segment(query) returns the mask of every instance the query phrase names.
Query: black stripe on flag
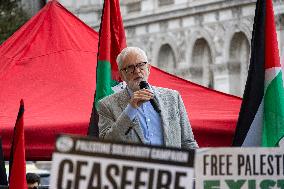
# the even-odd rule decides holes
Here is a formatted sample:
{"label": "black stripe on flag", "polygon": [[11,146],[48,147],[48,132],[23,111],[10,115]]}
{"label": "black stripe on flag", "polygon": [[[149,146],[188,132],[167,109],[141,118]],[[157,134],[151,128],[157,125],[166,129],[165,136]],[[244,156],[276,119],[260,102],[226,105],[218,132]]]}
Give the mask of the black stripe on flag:
{"label": "black stripe on flag", "polygon": [[99,136],[99,128],[98,126],[99,116],[96,109],[95,102],[95,96],[94,99],[92,111],[89,125],[88,130],[87,136],[94,137],[98,138]]}
{"label": "black stripe on flag", "polygon": [[8,185],[7,178],[6,170],[5,165],[4,157],[2,147],[2,141],[0,137],[0,185],[6,185],[6,186]]}

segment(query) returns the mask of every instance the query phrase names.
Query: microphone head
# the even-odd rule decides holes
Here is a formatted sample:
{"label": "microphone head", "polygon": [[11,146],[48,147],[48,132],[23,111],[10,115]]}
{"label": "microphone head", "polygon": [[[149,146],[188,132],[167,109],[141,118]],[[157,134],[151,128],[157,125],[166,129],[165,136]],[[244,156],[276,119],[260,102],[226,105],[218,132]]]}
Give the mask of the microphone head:
{"label": "microphone head", "polygon": [[149,89],[150,88],[148,83],[145,81],[141,81],[139,84],[140,89]]}

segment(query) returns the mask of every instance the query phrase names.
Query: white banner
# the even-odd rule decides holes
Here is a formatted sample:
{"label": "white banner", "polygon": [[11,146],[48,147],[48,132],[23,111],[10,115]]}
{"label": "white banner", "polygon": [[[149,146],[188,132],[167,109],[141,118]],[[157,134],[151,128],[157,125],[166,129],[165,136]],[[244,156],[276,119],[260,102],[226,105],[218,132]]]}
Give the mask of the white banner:
{"label": "white banner", "polygon": [[194,151],[182,151],[177,149],[154,147],[130,144],[117,144],[95,141],[85,138],[81,138],[64,135],[57,139],[56,146],[57,152],[53,153],[50,188],[55,189],[135,189],[193,189],[193,165]]}
{"label": "white banner", "polygon": [[196,188],[199,189],[277,189],[284,189],[284,150],[280,148],[213,148],[207,149],[199,149],[196,153],[195,169],[196,175]]}

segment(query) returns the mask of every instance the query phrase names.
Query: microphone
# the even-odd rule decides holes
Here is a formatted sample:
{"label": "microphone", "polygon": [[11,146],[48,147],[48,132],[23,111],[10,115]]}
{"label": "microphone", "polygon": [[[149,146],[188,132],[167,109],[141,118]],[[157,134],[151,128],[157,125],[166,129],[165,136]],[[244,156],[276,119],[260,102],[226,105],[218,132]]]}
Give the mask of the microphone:
{"label": "microphone", "polygon": [[[152,98],[154,99],[150,99],[150,102],[154,109],[157,113],[160,113],[161,111],[158,105],[158,101],[157,103],[156,99]],[[150,88],[149,84],[145,81],[141,81],[139,84],[140,89],[150,89]]]}
{"label": "microphone", "polygon": [[[150,102],[154,109],[157,113],[160,113],[161,111],[156,100],[157,99],[150,99]],[[139,84],[140,89],[150,89],[150,88],[149,84],[145,81],[141,81]],[[125,135],[128,135],[129,133],[132,129],[132,127],[129,127],[125,133]]]}

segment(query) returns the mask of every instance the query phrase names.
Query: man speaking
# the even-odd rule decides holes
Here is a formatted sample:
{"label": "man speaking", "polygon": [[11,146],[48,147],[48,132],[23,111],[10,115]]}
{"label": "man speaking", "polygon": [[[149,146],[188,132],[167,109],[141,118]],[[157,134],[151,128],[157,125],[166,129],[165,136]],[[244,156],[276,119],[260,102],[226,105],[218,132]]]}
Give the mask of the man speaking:
{"label": "man speaking", "polygon": [[151,86],[147,83],[150,72],[150,65],[144,51],[137,47],[127,47],[121,51],[117,58],[118,67],[122,80],[126,82],[127,87],[121,91],[106,97],[101,100],[98,105],[99,123],[99,138],[108,140],[135,143],[139,143],[162,146],[183,148],[186,149],[194,149],[199,147],[195,139],[190,125],[185,107],[180,95],[177,91],[169,89]]}

